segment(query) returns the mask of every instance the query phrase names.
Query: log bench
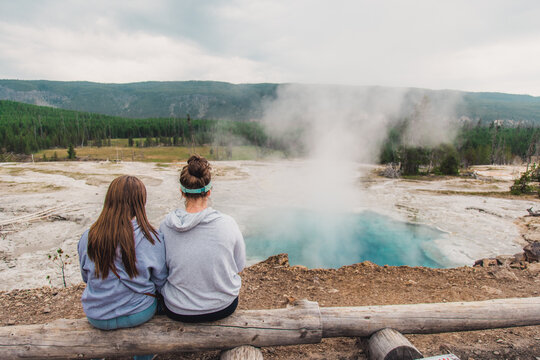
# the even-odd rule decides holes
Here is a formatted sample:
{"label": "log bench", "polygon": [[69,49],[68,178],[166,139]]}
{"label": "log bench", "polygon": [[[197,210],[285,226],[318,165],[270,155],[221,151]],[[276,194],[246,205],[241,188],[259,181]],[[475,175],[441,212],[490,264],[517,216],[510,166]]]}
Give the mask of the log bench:
{"label": "log bench", "polygon": [[150,321],[138,327],[108,331],[104,331],[93,328],[86,319],[58,320],[45,324],[8,326],[0,327],[0,359],[45,359],[90,358],[144,354],[158,354],[232,349],[244,345],[259,347],[319,343],[322,338],[337,337],[367,337],[388,327],[404,334],[423,334],[535,325],[540,325],[540,297],[489,300],[487,301],[375,306],[347,307],[319,307],[317,303],[303,300],[287,308],[267,310],[239,310],[226,319],[210,323],[190,324],[173,321],[163,316],[156,316]]}

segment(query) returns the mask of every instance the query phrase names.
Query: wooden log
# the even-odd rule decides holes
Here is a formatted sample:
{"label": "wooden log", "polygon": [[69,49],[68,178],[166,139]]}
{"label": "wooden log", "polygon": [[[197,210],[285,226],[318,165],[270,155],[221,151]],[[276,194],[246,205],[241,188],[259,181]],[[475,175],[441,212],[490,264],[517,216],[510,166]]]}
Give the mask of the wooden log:
{"label": "wooden log", "polygon": [[249,344],[256,347],[269,346],[317,343],[321,341],[322,329],[318,304],[313,302],[302,301],[295,306],[283,309],[265,310],[239,310],[229,317],[219,321],[208,323],[190,324],[173,321],[163,316],[157,316],[150,321],[138,327],[108,331],[104,331],[93,328],[86,319],[59,320],[46,324],[0,327],[0,356],[3,360],[24,358],[29,359],[41,359],[92,358],[180,352],[190,352],[225,349]]}
{"label": "wooden log", "polygon": [[370,337],[368,344],[369,360],[410,360],[423,358],[423,356],[418,349],[411,344],[402,334],[392,329],[387,328],[377,332]]}
{"label": "wooden log", "polygon": [[516,298],[471,302],[440,303],[354,307],[329,307],[320,309],[323,328],[323,337],[367,337],[376,332],[388,327],[396,330],[401,333],[414,334],[434,333],[475,330],[534,325],[540,325],[540,296],[530,298]]}
{"label": "wooden log", "polygon": [[257,347],[317,343],[324,337],[366,337],[380,330],[389,327],[403,333],[434,333],[534,325],[540,325],[540,297],[504,299],[472,302],[350,307],[319,308],[317,303],[303,301],[291,308],[267,310],[240,310],[228,318],[213,323],[187,324],[173,321],[163,316],[158,316],[139,327],[109,331],[103,331],[93,328],[86,319],[68,320],[59,320],[46,324],[0,327],[0,354],[2,359],[34,358],[41,359],[122,356],[156,353],[187,352],[228,349],[243,345],[251,345]]}
{"label": "wooden log", "polygon": [[252,346],[242,346],[229,350],[227,350],[221,353],[220,360],[263,360],[263,356],[260,349]]}

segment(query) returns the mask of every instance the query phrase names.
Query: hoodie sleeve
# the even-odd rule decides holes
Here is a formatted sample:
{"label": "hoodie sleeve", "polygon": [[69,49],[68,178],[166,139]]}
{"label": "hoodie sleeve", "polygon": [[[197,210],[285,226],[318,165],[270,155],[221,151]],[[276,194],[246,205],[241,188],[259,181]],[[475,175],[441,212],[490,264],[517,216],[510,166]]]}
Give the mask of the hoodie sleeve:
{"label": "hoodie sleeve", "polygon": [[159,231],[154,247],[156,251],[156,258],[153,266],[151,270],[151,281],[156,285],[156,289],[160,292],[167,279],[168,275],[168,270],[166,265],[165,246],[163,236],[161,232]]}
{"label": "hoodie sleeve", "polygon": [[84,266],[87,260],[87,251],[88,235],[88,231],[86,231],[81,237],[78,244],[78,250],[80,269],[82,278],[85,283],[87,283],[88,279],[88,275],[87,270],[84,269]]}
{"label": "hoodie sleeve", "polygon": [[235,240],[234,257],[238,270],[238,272],[240,272],[244,269],[246,261],[245,243],[244,242],[243,236],[235,221],[234,223],[235,227]]}

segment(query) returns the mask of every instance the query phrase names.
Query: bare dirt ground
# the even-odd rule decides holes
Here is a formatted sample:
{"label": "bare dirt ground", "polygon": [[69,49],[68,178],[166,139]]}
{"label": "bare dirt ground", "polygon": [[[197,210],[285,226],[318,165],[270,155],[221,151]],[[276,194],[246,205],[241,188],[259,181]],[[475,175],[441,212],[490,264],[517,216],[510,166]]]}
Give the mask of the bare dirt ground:
{"label": "bare dirt ground", "polygon": [[[278,256],[249,267],[242,272],[243,284],[239,309],[284,308],[289,298],[316,300],[320,306],[354,306],[484,300],[503,298],[540,296],[540,270],[537,263],[516,267],[504,266],[472,267],[474,260],[483,257],[517,253],[524,245],[540,239],[540,218],[526,217],[526,208],[540,204],[536,197],[514,198],[505,194],[511,181],[520,172],[517,168],[482,167],[477,169],[478,178],[451,178],[391,180],[370,176],[362,178],[359,186],[367,190],[362,197],[362,206],[397,215],[405,220],[428,224],[440,228],[449,234],[445,244],[449,254],[466,266],[442,269],[378,266],[368,262],[346,266],[336,269],[310,269],[289,266],[285,257]],[[85,286],[80,283],[75,247],[80,235],[98,215],[108,183],[117,175],[125,173],[135,174],[143,179],[149,191],[148,211],[151,222],[157,224],[163,215],[178,205],[179,200],[170,195],[177,189],[176,176],[179,165],[84,163],[60,164],[5,164],[0,167],[0,222],[56,206],[83,202],[87,208],[72,207],[69,211],[56,212],[60,217],[16,224],[3,233],[0,243],[0,326],[41,323],[56,319],[84,317],[79,298]],[[539,359],[540,355],[540,326],[430,335],[407,335],[408,339],[426,356],[453,352],[462,359]],[[269,192],[266,169],[274,171],[271,165],[224,163],[216,166],[216,203],[223,204],[224,211],[238,218],[252,209],[243,205],[254,193],[246,193],[246,178],[262,175],[256,188]],[[270,348],[263,349],[264,359],[366,359],[362,339],[339,338],[324,340],[321,344]],[[57,269],[45,257],[60,246],[76,260],[67,267],[68,288],[60,288]],[[218,352],[192,354],[160,355],[157,359],[219,359]],[[229,193],[237,194],[240,188],[245,192],[238,200],[222,197]],[[52,287],[44,280],[47,273],[53,277]]]}
{"label": "bare dirt ground", "polygon": [[[487,300],[502,298],[539,296],[540,286],[540,270],[538,266],[525,269],[515,269],[503,266],[487,267],[464,267],[449,269],[440,269],[378,266],[368,262],[347,266],[337,269],[307,269],[300,267],[289,267],[286,255],[274,257],[245,269],[242,274],[243,284],[239,309],[264,309],[285,307],[290,298],[316,300],[320,306],[353,306]],[[540,326],[428,335],[408,335],[407,337],[425,356],[449,353],[454,353],[462,359],[536,359],[540,354]],[[46,288],[0,292],[0,325],[44,323],[55,319],[84,317],[80,303],[80,297],[85,285],[81,284],[64,289]],[[263,348],[264,359],[366,359],[362,340],[354,338],[325,339],[322,344]],[[218,352],[188,354],[162,355],[157,359],[219,359]]]}

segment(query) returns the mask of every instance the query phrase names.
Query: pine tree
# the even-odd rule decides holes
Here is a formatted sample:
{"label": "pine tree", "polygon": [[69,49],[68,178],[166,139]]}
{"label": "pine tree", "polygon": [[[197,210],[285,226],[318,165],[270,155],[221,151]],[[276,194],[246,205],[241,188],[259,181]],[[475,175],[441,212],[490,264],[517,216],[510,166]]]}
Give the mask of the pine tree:
{"label": "pine tree", "polygon": [[68,152],[68,159],[72,160],[76,158],[76,153],[75,151],[72,143],[70,143],[68,149],[67,154]]}
{"label": "pine tree", "polygon": [[449,152],[444,158],[441,163],[440,168],[441,173],[445,175],[458,175],[459,173],[459,163],[458,156],[456,152]]}

